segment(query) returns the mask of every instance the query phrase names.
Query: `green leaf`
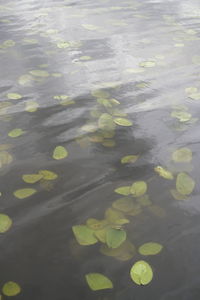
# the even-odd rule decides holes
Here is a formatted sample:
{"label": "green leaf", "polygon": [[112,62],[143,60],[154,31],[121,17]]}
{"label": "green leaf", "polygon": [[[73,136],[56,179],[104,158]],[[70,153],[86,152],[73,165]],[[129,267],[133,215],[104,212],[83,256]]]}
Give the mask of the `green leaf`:
{"label": "green leaf", "polygon": [[192,159],[192,152],[189,148],[183,147],[178,149],[173,152],[172,157],[173,161],[178,162],[190,162]]}
{"label": "green leaf", "polygon": [[3,233],[9,230],[12,225],[12,221],[11,219],[8,215],[4,214],[0,214],[0,233]]}
{"label": "green leaf", "polygon": [[128,163],[132,163],[136,162],[139,157],[139,155],[128,155],[121,158],[121,163],[124,164]]}
{"label": "green leaf", "polygon": [[171,114],[172,117],[176,118],[181,122],[185,122],[189,121],[192,117],[193,116],[189,113],[184,111],[173,111]]}
{"label": "green leaf", "polygon": [[125,219],[124,214],[121,212],[112,208],[108,208],[105,212],[105,218],[107,222],[113,225],[114,224],[120,225],[128,223],[129,220]]}
{"label": "green leaf", "polygon": [[108,223],[106,220],[98,220],[94,218],[89,218],[88,220],[87,218],[86,225],[93,230],[99,230],[104,228]]}
{"label": "green leaf", "polygon": [[130,271],[130,274],[131,278],[136,284],[141,285],[146,285],[151,282],[151,281],[153,278],[153,272],[151,267],[146,261],[140,260],[142,261],[137,261],[132,267]]}
{"label": "green leaf", "polygon": [[139,64],[141,67],[150,68],[155,66],[156,65],[155,61],[146,61],[142,62]]}
{"label": "green leaf", "polygon": [[134,210],[134,203],[132,198],[126,197],[122,197],[124,198],[117,199],[117,200],[113,202],[112,207],[113,205],[113,208],[117,209],[125,213],[126,213],[132,210],[133,208]]}
{"label": "green leaf", "polygon": [[102,90],[94,90],[94,92],[93,90],[91,94],[95,97],[98,98],[108,98],[110,96],[109,92]]}
{"label": "green leaf", "polygon": [[147,190],[147,186],[146,182],[142,181],[138,181],[134,183],[133,183],[130,189],[130,193],[134,195],[136,197],[137,197],[141,196],[145,194]]}
{"label": "green leaf", "polygon": [[113,131],[114,130],[116,126],[113,120],[111,115],[107,113],[103,113],[99,118],[98,123],[98,127],[103,130]]}
{"label": "green leaf", "polygon": [[64,41],[60,42],[58,42],[57,45],[58,48],[62,49],[70,47],[70,44],[68,42]]}
{"label": "green leaf", "polygon": [[26,106],[25,110],[28,112],[32,112],[30,113],[37,111],[37,110],[39,106],[39,104],[35,101],[28,101],[27,103],[26,101]]}
{"label": "green leaf", "polygon": [[24,181],[24,182],[29,183],[33,183],[31,184],[38,182],[41,178],[42,180],[43,176],[39,174],[25,174],[27,175],[23,175],[22,178]]}
{"label": "green leaf", "polygon": [[66,147],[60,146],[58,146],[54,149],[53,154],[53,158],[57,160],[63,159],[67,157],[68,155],[68,151],[64,148]]}
{"label": "green leaf", "polygon": [[108,289],[112,289],[113,287],[113,285],[110,279],[107,277],[99,273],[90,273],[85,275],[86,280],[91,290],[95,291],[99,290]]}
{"label": "green leaf", "polygon": [[58,176],[57,174],[51,171],[47,170],[40,170],[38,173],[41,175],[44,180],[55,180]]}
{"label": "green leaf", "polygon": [[129,120],[125,118],[114,118],[114,122],[118,125],[123,126],[132,126],[133,123]]}
{"label": "green leaf", "polygon": [[31,188],[25,188],[23,189],[19,189],[17,190],[13,193],[15,197],[19,199],[23,199],[31,196],[37,192],[35,189]]}
{"label": "green leaf", "polygon": [[5,296],[15,296],[21,292],[21,288],[16,282],[10,281],[8,282],[6,282],[3,286],[2,291]]}
{"label": "green leaf", "polygon": [[114,190],[117,194],[124,195],[125,196],[130,195],[130,186],[122,186]]}
{"label": "green leaf", "polygon": [[47,71],[43,70],[31,70],[29,73],[34,76],[39,77],[48,77],[49,75],[49,73]]}
{"label": "green leaf", "polygon": [[187,174],[183,172],[182,172],[177,175],[176,184],[176,188],[179,193],[183,195],[187,195],[191,194],[195,186],[195,181]]}
{"label": "green leaf", "polygon": [[8,133],[9,138],[10,137],[15,138],[20,136],[24,134],[26,132],[22,130],[23,129],[17,128],[12,130]]}
{"label": "green leaf", "polygon": [[173,180],[174,177],[172,173],[166,169],[161,166],[158,166],[154,168],[154,171],[160,175],[162,177],[166,179]]}
{"label": "green leaf", "polygon": [[187,200],[188,199],[187,196],[184,195],[179,193],[176,189],[171,189],[170,192],[174,199],[179,200]]}
{"label": "green leaf", "polygon": [[200,92],[195,92],[197,93],[193,93],[187,96],[193,100],[200,100]]}
{"label": "green leaf", "polygon": [[73,232],[77,241],[80,245],[91,245],[97,243],[98,241],[94,235],[94,230],[93,230],[89,228],[85,225],[77,225],[72,227]]}
{"label": "green leaf", "polygon": [[162,244],[151,242],[143,244],[139,247],[138,252],[142,255],[146,255],[144,256],[151,255],[155,255],[159,253],[160,253],[163,248]]}
{"label": "green leaf", "polygon": [[100,252],[105,255],[108,256],[114,257],[119,260],[124,261],[131,259],[136,253],[136,249],[134,245],[130,242],[127,240],[121,244],[118,248],[110,248],[105,244],[102,245],[100,249]]}
{"label": "green leaf", "polygon": [[120,229],[116,229],[110,228],[106,233],[106,244],[107,244],[109,248],[118,248],[126,239],[126,233],[125,231]]}
{"label": "green leaf", "polygon": [[13,100],[17,100],[22,98],[22,95],[17,93],[8,93],[7,96],[8,99]]}

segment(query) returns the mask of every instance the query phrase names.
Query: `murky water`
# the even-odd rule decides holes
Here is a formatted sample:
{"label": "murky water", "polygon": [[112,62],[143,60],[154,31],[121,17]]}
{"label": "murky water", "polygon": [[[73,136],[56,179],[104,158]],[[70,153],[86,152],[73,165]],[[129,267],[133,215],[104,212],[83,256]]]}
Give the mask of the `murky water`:
{"label": "murky water", "polygon": [[[200,241],[199,156],[200,44],[200,3],[196,0],[172,1],[168,0],[116,1],[111,0],[91,1],[50,0],[46,1],[25,0],[21,1],[0,1],[0,63],[1,67],[0,82],[0,176],[0,232],[0,288],[3,300],[8,298],[5,290],[6,282],[16,282],[21,288],[13,292],[13,299],[48,300],[197,300],[200,296]],[[146,285],[138,285],[131,279],[130,269],[139,260],[145,260],[153,269],[153,279]],[[112,281],[113,288],[93,291],[89,288],[85,276],[91,273],[101,273]],[[126,232],[126,241],[121,244],[124,248],[116,254],[117,249],[108,248],[107,230]],[[77,226],[86,224],[93,236],[93,243],[85,237],[84,242],[92,245],[80,245],[72,230]],[[138,248],[146,242],[156,242],[163,246],[162,251],[156,255],[142,255]],[[103,220],[104,228],[100,222],[96,221],[103,231],[99,241],[90,219]],[[133,191],[133,183],[147,185],[147,191]],[[116,200],[126,197],[120,209],[116,205]],[[115,189],[128,185],[124,194]],[[133,154],[131,162],[121,159]],[[131,202],[131,208],[124,207],[126,201]],[[41,169],[53,172],[47,174]]]}

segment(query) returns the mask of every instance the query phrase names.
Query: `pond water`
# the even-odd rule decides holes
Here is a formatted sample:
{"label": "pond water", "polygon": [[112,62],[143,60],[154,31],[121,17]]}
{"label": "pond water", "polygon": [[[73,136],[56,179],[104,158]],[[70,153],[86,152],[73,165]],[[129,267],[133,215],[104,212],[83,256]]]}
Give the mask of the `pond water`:
{"label": "pond water", "polygon": [[[196,0],[127,0],[75,1],[71,0],[43,1],[34,0],[10,1],[0,0],[0,93],[1,97],[0,108],[0,254],[0,295],[6,300],[10,294],[13,299],[50,300],[197,300],[200,296],[200,197],[199,139],[200,61],[200,3]],[[148,263],[153,273],[153,278],[147,277],[148,285],[140,278],[138,284],[130,274],[131,267],[140,260]],[[86,280],[93,273],[104,275],[109,281],[109,288],[93,291]],[[157,243],[161,251],[151,254],[151,246],[147,247],[147,255],[143,255],[140,246],[147,243]],[[93,285],[103,285],[93,277]]]}

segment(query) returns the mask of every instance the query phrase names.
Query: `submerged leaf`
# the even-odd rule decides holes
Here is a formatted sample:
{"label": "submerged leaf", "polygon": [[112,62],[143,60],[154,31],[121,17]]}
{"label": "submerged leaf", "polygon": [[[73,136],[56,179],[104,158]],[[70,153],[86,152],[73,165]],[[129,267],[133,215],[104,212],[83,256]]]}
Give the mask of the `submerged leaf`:
{"label": "submerged leaf", "polygon": [[47,71],[43,70],[31,70],[29,73],[34,76],[39,77],[48,77],[49,75],[49,73]]}
{"label": "submerged leaf", "polygon": [[58,42],[57,45],[58,48],[62,49],[70,47],[70,44],[68,42],[64,41],[60,42]]}
{"label": "submerged leaf", "polygon": [[151,282],[151,281],[153,277],[153,272],[151,267],[146,261],[140,260],[142,261],[137,261],[132,267],[130,271],[130,275],[132,279],[136,284],[141,285],[145,285]]}
{"label": "submerged leaf", "polygon": [[174,177],[172,173],[169,171],[165,169],[161,166],[158,166],[154,168],[155,172],[157,173],[162,177],[166,179],[173,180]]}
{"label": "submerged leaf", "polygon": [[39,174],[25,174],[27,175],[23,175],[22,178],[24,181],[24,182],[29,183],[33,183],[31,184],[38,182],[41,178],[42,180],[43,176]]}
{"label": "submerged leaf", "polygon": [[85,274],[86,280],[91,290],[95,291],[99,290],[108,289],[112,289],[113,287],[113,285],[110,279],[104,275],[103,275],[99,273],[90,273],[86,275]]}
{"label": "submerged leaf", "polygon": [[139,155],[128,155],[121,158],[121,163],[124,164],[128,163],[132,163],[136,162],[139,157]]}
{"label": "submerged leaf", "polygon": [[54,149],[53,154],[53,158],[57,160],[63,159],[67,157],[68,155],[68,151],[64,148],[66,147],[60,146],[58,146]]}
{"label": "submerged leaf", "polygon": [[35,101],[28,101],[27,103],[26,101],[26,106],[25,110],[28,112],[33,112],[37,111],[37,110],[39,106],[39,104]]}
{"label": "submerged leaf", "polygon": [[134,208],[134,203],[132,198],[126,197],[122,197],[124,198],[117,199],[117,200],[113,202],[112,207],[113,205],[113,208],[117,209],[125,213],[129,212],[130,211]]}
{"label": "submerged leaf", "polygon": [[179,200],[187,200],[188,199],[187,196],[184,195],[179,193],[176,189],[171,189],[170,192],[174,199]]}
{"label": "submerged leaf", "polygon": [[87,225],[77,225],[72,227],[73,232],[77,241],[80,245],[91,245],[97,243],[98,241],[94,235],[94,231],[86,226]]}
{"label": "submerged leaf", "polygon": [[142,62],[139,64],[141,67],[150,68],[155,66],[156,64],[156,62],[154,61],[145,61],[143,62]]}
{"label": "submerged leaf", "polygon": [[14,296],[20,293],[21,292],[21,288],[16,282],[10,281],[8,282],[6,282],[3,286],[2,291],[5,296]]}
{"label": "submerged leaf", "polygon": [[19,199],[23,199],[31,196],[37,192],[35,189],[31,188],[25,188],[23,189],[19,189],[17,190],[13,193],[15,197]]}
{"label": "submerged leaf", "polygon": [[146,255],[144,256],[151,255],[155,255],[159,253],[160,253],[163,248],[163,246],[161,244],[152,242],[148,242],[150,243],[146,243],[139,247],[138,252],[142,255]]}
{"label": "submerged leaf", "polygon": [[193,116],[189,113],[184,111],[173,111],[171,114],[172,117],[176,118],[181,122],[185,122],[189,121],[192,117]]}
{"label": "submerged leaf", "polygon": [[15,138],[20,136],[24,134],[26,132],[22,130],[23,129],[17,128],[12,130],[8,133],[9,138],[10,137]]}
{"label": "submerged leaf", "polygon": [[107,244],[109,248],[118,248],[126,239],[126,232],[124,230],[118,229],[109,228],[106,233],[106,244]]}
{"label": "submerged leaf", "polygon": [[113,120],[111,115],[107,113],[103,113],[100,117],[98,121],[98,127],[103,130],[110,130],[108,131],[112,130],[111,131],[115,129],[116,126]]}
{"label": "submerged leaf", "polygon": [[147,190],[147,186],[146,182],[142,181],[135,181],[137,182],[133,183],[130,189],[130,193],[136,197],[137,197],[141,196],[145,194]]}
{"label": "submerged leaf", "polygon": [[125,118],[114,118],[114,122],[118,125],[123,126],[131,126],[132,124],[133,123],[129,120]]}
{"label": "submerged leaf", "polygon": [[190,162],[192,159],[192,152],[189,148],[183,147],[178,149],[173,152],[172,157],[173,161],[178,162]]}
{"label": "submerged leaf", "polygon": [[122,186],[120,187],[115,189],[114,191],[117,193],[125,196],[130,195],[131,191],[130,193],[130,186]]}
{"label": "submerged leaf", "polygon": [[22,98],[22,95],[17,93],[8,93],[7,96],[8,99],[13,100],[17,100]]}
{"label": "submerged leaf", "polygon": [[100,251],[103,255],[114,257],[119,260],[124,261],[131,259],[136,253],[136,249],[135,246],[129,241],[127,240],[121,244],[118,248],[110,248],[105,244],[101,246]]}
{"label": "submerged leaf", "polygon": [[9,230],[12,225],[12,221],[11,219],[8,215],[4,214],[0,214],[0,233],[3,233]]}
{"label": "submerged leaf", "polygon": [[176,188],[179,193],[183,195],[187,195],[191,194],[195,186],[195,181],[187,174],[183,172],[182,172],[177,175],[176,184]]}
{"label": "submerged leaf", "polygon": [[113,225],[114,224],[120,225],[128,223],[129,221],[127,218],[126,220],[123,213],[117,210],[112,208],[108,208],[105,212],[105,218],[107,222]]}

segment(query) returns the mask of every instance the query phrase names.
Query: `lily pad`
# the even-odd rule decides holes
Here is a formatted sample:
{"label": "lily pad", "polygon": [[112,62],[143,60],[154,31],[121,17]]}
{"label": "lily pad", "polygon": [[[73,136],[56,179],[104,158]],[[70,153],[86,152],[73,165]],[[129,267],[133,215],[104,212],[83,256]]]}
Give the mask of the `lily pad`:
{"label": "lily pad", "polygon": [[117,199],[117,200],[113,202],[112,207],[113,205],[113,208],[117,209],[125,213],[126,213],[132,210],[134,207],[133,199],[128,197],[122,197],[124,198]]}
{"label": "lily pad", "polygon": [[150,283],[153,278],[153,272],[151,267],[146,261],[140,260],[142,261],[137,261],[132,267],[130,271],[130,274],[131,278],[136,284],[141,285],[146,285]]}
{"label": "lily pad", "polygon": [[48,77],[49,75],[49,73],[47,71],[43,70],[31,70],[29,73],[34,76],[39,77]]}
{"label": "lily pad", "polygon": [[8,133],[9,138],[10,137],[15,138],[20,136],[24,134],[26,132],[24,131],[20,128],[17,128],[12,130]]}
{"label": "lily pad", "polygon": [[28,183],[32,183],[32,184],[37,182],[44,177],[40,174],[25,174],[27,175],[23,175],[22,178],[24,181],[24,182]]}
{"label": "lily pad", "polygon": [[129,163],[133,163],[137,161],[139,157],[139,155],[129,155],[125,156],[121,158],[121,163],[124,164]]}
{"label": "lily pad", "polygon": [[123,195],[125,196],[130,195],[131,191],[130,193],[130,186],[122,186],[118,188],[117,187],[114,191],[118,194]]}
{"label": "lily pad", "polygon": [[12,225],[12,221],[11,219],[8,215],[4,214],[0,214],[0,233],[3,233],[9,230]]}
{"label": "lily pad", "polygon": [[147,190],[147,186],[146,182],[142,181],[138,181],[134,183],[133,183],[130,189],[130,193],[136,197],[139,197],[145,194]]}
{"label": "lily pad", "polygon": [[56,173],[48,170],[40,170],[38,173],[41,175],[44,180],[55,180],[58,176]]}
{"label": "lily pad", "polygon": [[111,229],[107,230],[106,235],[106,244],[107,244],[109,248],[118,248],[126,239],[126,231],[119,229],[109,228]]}
{"label": "lily pad", "polygon": [[3,286],[2,291],[5,296],[15,296],[21,292],[21,287],[16,282],[10,281],[8,282],[6,282]]}
{"label": "lily pad", "polygon": [[22,95],[17,93],[8,93],[7,96],[8,99],[13,100],[18,100],[22,98]]}
{"label": "lily pad", "polygon": [[189,148],[183,147],[178,149],[173,152],[172,157],[173,161],[178,162],[190,162],[192,159],[192,152]]}
{"label": "lily pad", "polygon": [[86,226],[87,225],[77,225],[72,227],[73,232],[77,241],[80,245],[90,245],[94,244],[98,242],[97,238],[94,235],[94,231]]}
{"label": "lily pad", "polygon": [[158,166],[154,168],[155,172],[159,174],[160,176],[166,179],[173,180],[174,177],[172,173],[161,166]]}
{"label": "lily pad", "polygon": [[37,192],[35,189],[31,188],[25,188],[23,189],[19,189],[15,191],[13,192],[15,193],[13,193],[15,197],[19,199],[23,199],[31,196]]}
{"label": "lily pad", "polygon": [[115,125],[116,124],[122,126],[132,126],[132,122],[129,120],[125,118],[114,118]]}
{"label": "lily pad", "polygon": [[177,175],[176,184],[176,188],[179,193],[183,195],[188,195],[192,193],[195,186],[195,181],[186,173],[182,172]]}
{"label": "lily pad", "polygon": [[109,278],[102,274],[98,273],[90,273],[86,275],[85,276],[86,280],[91,290],[95,291],[100,290],[107,289],[111,289],[113,288],[113,284]]}
{"label": "lily pad", "polygon": [[65,147],[61,146],[58,146],[54,149],[53,154],[53,158],[57,160],[63,159],[67,157],[68,156],[68,152]]}
{"label": "lily pad", "polygon": [[161,252],[163,248],[163,246],[161,244],[152,242],[148,242],[150,243],[146,243],[139,247],[138,252],[142,255],[148,256],[149,255],[155,255]]}

